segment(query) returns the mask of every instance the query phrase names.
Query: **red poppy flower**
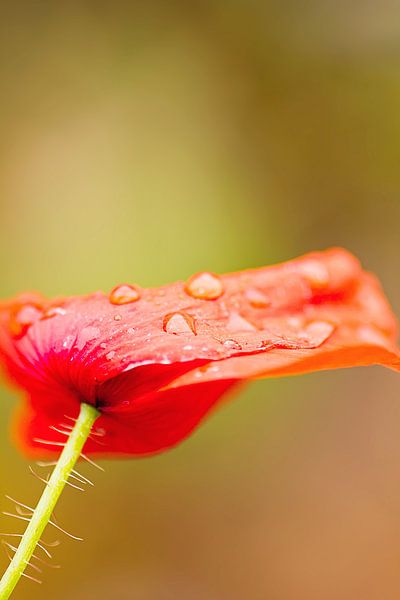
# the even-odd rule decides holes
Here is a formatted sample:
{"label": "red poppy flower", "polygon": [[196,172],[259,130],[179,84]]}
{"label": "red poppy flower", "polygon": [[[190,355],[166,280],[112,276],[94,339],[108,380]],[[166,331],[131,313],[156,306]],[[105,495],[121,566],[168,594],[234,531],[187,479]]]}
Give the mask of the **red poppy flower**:
{"label": "red poppy flower", "polygon": [[242,380],[359,365],[380,364],[400,371],[400,355],[396,343],[396,321],[375,277],[364,271],[352,255],[340,248],[320,253],[313,253],[281,265],[219,276],[209,273],[195,275],[185,283],[180,282],[155,289],[142,289],[128,285],[117,286],[110,294],[98,293],[87,296],[48,300],[36,294],[23,295],[0,306],[0,358],[13,381],[27,392],[27,398],[18,412],[15,431],[25,450],[31,454],[43,454],[43,440],[62,443],[66,438],[55,430],[69,417],[77,417],[80,402],[95,404],[102,413],[95,426],[100,435],[88,440],[85,451],[109,455],[142,455],[154,453],[175,445],[188,435],[229,390]]}

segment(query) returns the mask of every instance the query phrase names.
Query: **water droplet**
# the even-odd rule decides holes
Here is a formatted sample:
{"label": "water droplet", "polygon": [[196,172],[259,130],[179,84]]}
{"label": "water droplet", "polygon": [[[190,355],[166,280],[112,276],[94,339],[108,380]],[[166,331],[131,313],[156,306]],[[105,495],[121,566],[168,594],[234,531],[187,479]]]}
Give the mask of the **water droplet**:
{"label": "water droplet", "polygon": [[63,316],[67,314],[67,312],[64,308],[60,307],[51,307],[45,311],[42,317],[42,319],[46,319],[51,318],[57,316]]}
{"label": "water droplet", "polygon": [[223,284],[220,278],[215,274],[208,272],[202,272],[193,276],[186,282],[185,291],[191,296],[198,299],[210,300],[214,300],[218,298],[223,294],[224,290]]}
{"label": "water droplet", "polygon": [[115,287],[111,292],[109,298],[111,303],[116,305],[120,305],[127,304],[137,301],[140,297],[140,293],[139,289],[135,286],[127,284],[123,284]]}
{"label": "water droplet", "polygon": [[309,323],[300,334],[300,338],[302,338],[306,341],[310,341],[313,345],[318,346],[327,340],[334,331],[335,327],[332,323],[325,321],[314,321]]}
{"label": "water droplet", "polygon": [[103,343],[100,344],[100,346],[102,349],[106,349],[107,348],[107,344],[103,342]]}
{"label": "water droplet", "polygon": [[268,297],[264,293],[259,290],[255,288],[250,288],[245,291],[245,295],[247,299],[253,307],[258,308],[264,308],[268,307],[271,303]]}
{"label": "water droplet", "polygon": [[115,322],[116,321],[120,321],[122,320],[122,316],[120,314],[116,314],[114,317]]}
{"label": "water droplet", "polygon": [[308,259],[299,263],[298,268],[300,273],[304,275],[311,285],[314,288],[318,289],[326,287],[329,283],[329,272],[326,266],[322,263],[316,260],[312,259]]}
{"label": "water droplet", "polygon": [[241,350],[242,348],[242,347],[236,340],[230,339],[226,339],[223,343],[224,346],[229,349],[234,350]]}
{"label": "water droplet", "polygon": [[110,351],[110,352],[106,354],[106,358],[107,360],[111,360],[115,357],[116,353],[115,351]]}
{"label": "water droplet", "polygon": [[26,304],[18,309],[10,318],[10,328],[13,335],[18,337],[23,335],[26,333],[30,326],[40,319],[43,315],[42,309],[35,305],[31,304]]}
{"label": "water droplet", "polygon": [[229,316],[228,321],[226,325],[227,330],[232,331],[238,332],[243,331],[255,331],[256,327],[248,321],[237,312],[231,312]]}
{"label": "water droplet", "polygon": [[165,316],[163,322],[163,328],[165,332],[176,335],[189,333],[195,335],[195,322],[193,318],[186,313],[182,312],[176,312],[174,313],[170,313]]}

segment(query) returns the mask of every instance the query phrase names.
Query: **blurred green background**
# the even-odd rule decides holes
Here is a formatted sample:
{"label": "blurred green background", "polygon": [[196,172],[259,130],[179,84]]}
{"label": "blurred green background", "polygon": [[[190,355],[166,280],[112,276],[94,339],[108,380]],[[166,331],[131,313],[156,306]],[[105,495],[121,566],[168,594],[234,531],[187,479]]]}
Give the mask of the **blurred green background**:
{"label": "blurred green background", "polygon": [[[50,295],[106,290],[123,281],[155,286],[205,269],[224,272],[284,260],[313,249],[342,244],[360,256],[366,267],[378,272],[399,314],[400,186],[400,10],[397,1],[300,1],[98,2],[4,2],[0,8],[0,239],[1,297],[36,288]],[[106,474],[81,469],[96,480],[96,487],[84,495],[67,489],[56,513],[63,525],[86,538],[83,544],[66,539],[54,553],[63,570],[46,572],[42,587],[24,579],[14,595],[17,599],[252,600],[398,600],[400,593],[400,422],[399,381],[392,372],[372,368],[253,383],[178,449],[154,459],[105,462]],[[1,388],[0,491],[29,504],[36,501],[42,487],[28,472],[27,462],[9,442],[8,423],[17,395]],[[2,516],[1,531],[19,531],[23,525]],[[5,555],[0,558],[1,570],[7,566]],[[11,508],[4,498],[0,508]]]}

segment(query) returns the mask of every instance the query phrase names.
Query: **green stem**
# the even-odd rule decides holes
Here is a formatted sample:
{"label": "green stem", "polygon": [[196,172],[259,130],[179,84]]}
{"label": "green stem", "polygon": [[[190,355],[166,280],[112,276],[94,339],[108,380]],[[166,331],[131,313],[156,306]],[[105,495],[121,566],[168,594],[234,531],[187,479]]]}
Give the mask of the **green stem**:
{"label": "green stem", "polygon": [[81,404],[80,414],[59,458],[48,483],[31,518],[28,526],[22,538],[19,546],[9,566],[0,582],[0,600],[8,600],[31,558],[36,546],[40,539],[46,526],[49,522],[54,508],[89,435],[93,424],[99,415],[98,411],[93,406],[86,404]]}

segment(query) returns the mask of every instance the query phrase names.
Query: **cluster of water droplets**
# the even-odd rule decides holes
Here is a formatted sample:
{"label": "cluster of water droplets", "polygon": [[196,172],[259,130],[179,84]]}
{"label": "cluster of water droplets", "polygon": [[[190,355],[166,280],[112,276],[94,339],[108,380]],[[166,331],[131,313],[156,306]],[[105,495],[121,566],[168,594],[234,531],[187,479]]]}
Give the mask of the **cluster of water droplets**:
{"label": "cluster of water droplets", "polygon": [[[248,341],[250,332],[259,332],[264,329],[259,317],[254,322],[241,314],[240,309],[243,299],[254,309],[268,309],[272,303],[268,294],[253,285],[249,285],[241,292],[242,300],[236,298],[236,305],[232,302],[231,307],[226,309],[226,318],[220,332],[225,331],[229,338],[222,333],[218,340],[226,350],[239,351],[243,349],[243,338],[247,336]],[[179,298],[184,299],[185,295],[197,300],[214,301],[220,298],[226,290],[222,278],[212,272],[200,272],[187,279]],[[11,324],[13,332],[16,336],[21,336],[37,321],[65,315],[67,310],[61,306],[53,306],[43,309],[39,304],[27,303],[20,307],[12,317]],[[195,317],[184,310],[166,313],[162,321],[163,332],[174,335],[193,336],[198,335],[198,328]],[[331,324],[322,321],[304,323],[304,319],[298,316],[286,317],[286,323],[299,340],[307,343],[314,335],[318,338],[332,330]],[[308,260],[297,264],[296,271],[314,288],[320,288],[329,284],[329,273],[325,266],[316,260]],[[108,296],[109,302],[117,307],[134,303],[142,298],[142,290],[136,286],[129,284],[120,284],[112,289]],[[90,341],[100,336],[100,331],[97,327],[87,326],[78,333],[76,347],[80,350]],[[124,320],[122,314],[118,312],[111,317],[117,322]],[[259,345],[259,349],[268,348],[271,344],[268,339]],[[114,359],[115,351],[111,350],[105,355],[108,360]],[[130,334],[135,333],[135,328],[129,327],[126,332]],[[161,289],[159,301],[165,296],[166,291]],[[103,342],[100,347],[106,351],[108,345]]]}
{"label": "cluster of water droplets", "polygon": [[[242,336],[250,333],[260,331],[260,324],[256,324],[244,316],[236,309],[227,310],[226,320],[223,329],[232,336],[228,337],[223,336],[217,339],[225,349],[232,351],[241,351],[243,347]],[[209,301],[217,300],[225,293],[225,287],[223,281],[219,276],[210,272],[201,272],[190,277],[184,285],[184,291],[186,295],[198,300]],[[194,336],[198,335],[196,318],[184,310],[178,310],[164,315],[162,322],[162,328],[165,333],[178,336]],[[287,318],[287,323],[293,334],[301,342],[306,343],[311,341],[313,335],[319,338],[329,334],[332,330],[332,326],[328,323],[320,322],[304,324],[304,318],[297,316]],[[328,283],[328,273],[324,266],[315,261],[307,261],[297,269],[312,286],[319,287]],[[124,305],[136,302],[142,297],[140,289],[134,285],[122,284],[114,288],[109,295],[110,302],[115,305]],[[243,297],[253,309],[265,309],[271,306],[271,300],[265,292],[255,286],[249,286],[243,292]],[[257,350],[262,350],[271,347],[271,341],[267,339],[258,344]],[[106,354],[106,358],[111,360],[115,355],[115,351],[111,351]],[[116,321],[120,321],[122,317],[119,313],[113,316]],[[185,349],[192,349],[191,345],[186,344]],[[130,327],[131,334],[136,330]],[[166,294],[163,290],[162,298]],[[184,295],[179,297],[184,300]],[[106,349],[106,345],[100,345]],[[239,337],[240,341],[234,338]]]}

